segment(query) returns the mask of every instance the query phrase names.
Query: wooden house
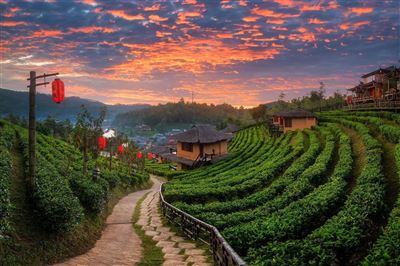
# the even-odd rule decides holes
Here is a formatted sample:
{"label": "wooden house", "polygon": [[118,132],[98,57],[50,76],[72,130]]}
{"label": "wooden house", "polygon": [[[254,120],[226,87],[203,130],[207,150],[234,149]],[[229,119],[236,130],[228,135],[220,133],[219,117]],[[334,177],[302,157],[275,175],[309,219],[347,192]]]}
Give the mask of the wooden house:
{"label": "wooden house", "polygon": [[228,152],[228,136],[222,132],[217,131],[215,128],[209,125],[194,125],[190,130],[172,136],[176,141],[176,154],[171,154],[166,158],[170,161],[177,162],[177,169],[188,169],[200,166],[207,163],[212,163],[225,157]]}
{"label": "wooden house", "polygon": [[400,100],[400,91],[399,84],[400,70],[394,66],[386,68],[380,68],[376,70],[366,74],[361,77],[360,83],[356,86],[347,90],[352,93],[347,98],[347,103],[348,105],[369,103],[373,103],[379,101],[385,101]]}
{"label": "wooden house", "polygon": [[303,130],[307,128],[310,128],[317,125],[317,120],[316,116],[312,113],[301,109],[295,109],[297,110],[292,110],[284,112],[278,112],[273,115],[273,124],[279,126],[280,130],[284,132],[291,131],[299,130]]}
{"label": "wooden house", "polygon": [[229,142],[233,139],[236,133],[242,129],[238,126],[238,125],[230,123],[229,123],[226,128],[221,131],[226,134]]}

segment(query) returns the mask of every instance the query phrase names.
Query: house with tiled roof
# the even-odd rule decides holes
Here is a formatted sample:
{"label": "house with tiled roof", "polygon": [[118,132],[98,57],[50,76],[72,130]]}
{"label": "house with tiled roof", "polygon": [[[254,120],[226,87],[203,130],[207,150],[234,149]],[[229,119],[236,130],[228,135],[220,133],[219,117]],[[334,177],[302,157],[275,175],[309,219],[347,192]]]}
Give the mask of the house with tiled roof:
{"label": "house with tiled roof", "polygon": [[228,153],[228,137],[225,133],[217,131],[212,125],[194,125],[188,130],[170,137],[176,140],[176,154],[169,154],[167,158],[170,161],[177,162],[177,169],[189,169],[208,163],[212,163],[225,157]]}

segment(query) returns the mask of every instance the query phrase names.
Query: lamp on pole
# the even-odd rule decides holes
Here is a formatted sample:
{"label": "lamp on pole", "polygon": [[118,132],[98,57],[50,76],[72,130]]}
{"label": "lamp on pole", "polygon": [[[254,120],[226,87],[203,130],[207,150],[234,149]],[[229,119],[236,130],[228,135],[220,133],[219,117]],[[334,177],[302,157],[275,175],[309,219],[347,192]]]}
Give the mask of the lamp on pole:
{"label": "lamp on pole", "polygon": [[[29,136],[28,147],[29,153],[28,151],[29,157],[29,184],[31,189],[35,188],[36,184],[36,87],[46,85],[50,82],[35,83],[37,79],[49,77],[58,75],[60,73],[44,74],[36,77],[36,71],[30,71],[30,77],[26,80],[30,81],[30,85],[26,86],[29,88]],[[53,89],[53,99],[54,97],[54,87]],[[64,96],[62,93],[62,100]],[[62,101],[58,101],[58,103]]]}

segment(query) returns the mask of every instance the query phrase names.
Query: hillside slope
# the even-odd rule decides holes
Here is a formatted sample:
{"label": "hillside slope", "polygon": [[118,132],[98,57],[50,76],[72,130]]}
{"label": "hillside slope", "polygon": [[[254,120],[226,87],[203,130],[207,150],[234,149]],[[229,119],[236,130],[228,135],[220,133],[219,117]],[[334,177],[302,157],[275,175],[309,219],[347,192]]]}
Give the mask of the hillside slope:
{"label": "hillside slope", "polygon": [[400,196],[399,192],[400,176],[400,115],[387,112],[370,112],[348,113],[338,111],[321,113],[319,127],[301,132],[284,134],[278,138],[263,138],[265,129],[261,127],[247,129],[238,133],[230,146],[231,157],[212,166],[175,174],[171,182],[165,185],[165,198],[179,208],[217,227],[232,246],[251,265],[398,265],[400,261]]}
{"label": "hillside slope", "polygon": [[0,265],[41,265],[55,262],[65,258],[79,254],[91,248],[100,234],[103,227],[105,218],[116,202],[120,197],[147,184],[150,175],[139,172],[132,176],[130,168],[118,160],[114,162],[114,171],[109,171],[106,167],[106,161],[100,158],[101,174],[99,179],[93,180],[91,175],[95,162],[92,158],[89,162],[89,172],[88,176],[83,175],[82,156],[78,149],[60,140],[39,134],[37,138],[37,172],[36,185],[33,189],[28,186],[27,177],[27,130],[0,120],[0,187],[2,192],[0,198]]}

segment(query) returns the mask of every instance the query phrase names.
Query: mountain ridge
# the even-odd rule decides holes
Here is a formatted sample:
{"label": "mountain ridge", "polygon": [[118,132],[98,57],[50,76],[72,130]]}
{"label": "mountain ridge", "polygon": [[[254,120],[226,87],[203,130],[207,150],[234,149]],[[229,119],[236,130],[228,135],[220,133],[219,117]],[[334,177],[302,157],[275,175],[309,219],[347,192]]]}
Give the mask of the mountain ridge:
{"label": "mountain ridge", "polygon": [[[119,104],[111,105],[95,100],[83,98],[76,96],[66,97],[64,102],[60,104],[55,104],[52,100],[50,94],[38,93],[36,98],[37,106],[37,119],[40,120],[44,119],[49,116],[51,116],[57,119],[62,120],[68,119],[74,121],[76,116],[80,111],[80,106],[85,105],[91,114],[97,114],[105,105],[107,108],[106,120],[112,121],[117,114],[146,108],[151,106],[148,104],[135,104],[129,105]],[[28,117],[28,91],[17,91],[8,89],[0,88],[0,116],[6,116],[10,114],[23,117]]]}

